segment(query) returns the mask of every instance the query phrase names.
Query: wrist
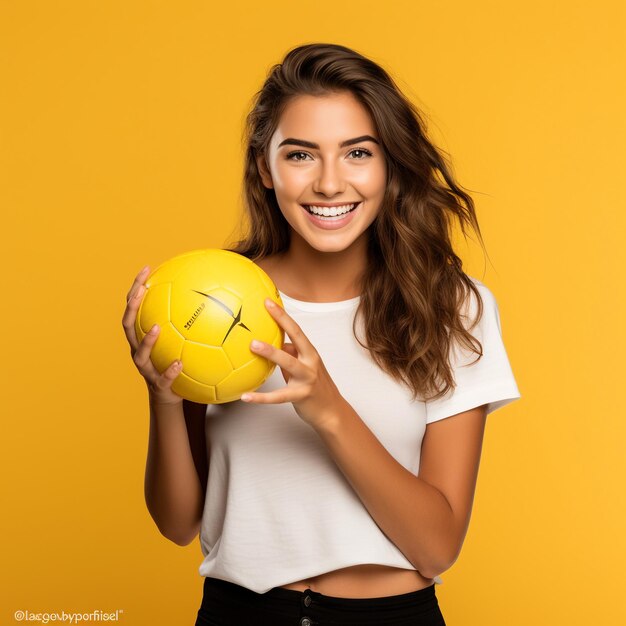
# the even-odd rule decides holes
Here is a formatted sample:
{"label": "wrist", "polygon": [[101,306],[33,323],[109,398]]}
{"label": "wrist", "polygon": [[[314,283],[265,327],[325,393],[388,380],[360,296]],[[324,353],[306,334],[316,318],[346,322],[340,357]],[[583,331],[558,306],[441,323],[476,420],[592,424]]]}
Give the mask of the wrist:
{"label": "wrist", "polygon": [[183,398],[172,398],[170,394],[165,398],[159,396],[158,392],[148,389],[149,400],[149,404],[151,407],[155,407],[159,408],[164,407],[182,407],[183,403]]}
{"label": "wrist", "polygon": [[348,414],[354,411],[353,407],[342,397],[339,401],[331,406],[319,416],[319,419],[314,427],[320,435],[331,435],[337,432]]}

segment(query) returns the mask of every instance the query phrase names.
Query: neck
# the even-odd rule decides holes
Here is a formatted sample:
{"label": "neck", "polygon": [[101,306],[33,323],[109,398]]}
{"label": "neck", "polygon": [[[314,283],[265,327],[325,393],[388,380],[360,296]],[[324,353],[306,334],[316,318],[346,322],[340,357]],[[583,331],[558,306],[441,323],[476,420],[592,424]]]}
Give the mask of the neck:
{"label": "neck", "polygon": [[284,268],[288,268],[289,276],[288,284],[298,288],[284,292],[295,298],[313,302],[332,302],[350,299],[360,295],[361,291],[359,282],[366,268],[367,252],[367,240],[365,236],[360,237],[348,248],[335,252],[322,252],[313,248],[296,233],[292,231],[290,247],[282,256],[281,264]]}

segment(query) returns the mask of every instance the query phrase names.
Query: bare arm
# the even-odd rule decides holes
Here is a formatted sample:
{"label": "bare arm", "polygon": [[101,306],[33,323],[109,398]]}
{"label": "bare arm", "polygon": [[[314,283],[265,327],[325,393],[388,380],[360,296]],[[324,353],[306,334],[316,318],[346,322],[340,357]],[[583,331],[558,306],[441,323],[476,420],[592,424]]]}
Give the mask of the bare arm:
{"label": "bare arm", "polygon": [[203,511],[206,485],[206,457],[203,424],[206,405],[185,402],[185,411],[182,402],[178,404],[159,404],[150,397],[150,428],[144,490],[147,508],[163,536],[180,545],[187,545],[198,535]]}
{"label": "bare arm", "polygon": [[149,358],[160,331],[156,324],[139,342],[135,330],[137,311],[146,288],[144,282],[148,276],[149,266],[145,266],[136,276],[126,296],[126,305],[122,320],[125,335],[130,346],[132,359],[139,372],[145,379],[149,393],[150,425],[144,487],[145,499],[149,512],[163,535],[179,545],[188,545],[199,532],[204,504],[208,470],[206,441],[204,429],[206,405],[185,400],[171,389],[171,385],[181,371],[182,365],[179,360],[175,360],[160,374]]}
{"label": "bare arm", "polygon": [[429,425],[423,442],[419,476],[415,476],[396,461],[347,402],[344,410],[317,431],[333,458],[381,529],[398,547],[425,578],[433,578],[449,568],[458,556],[468,527],[477,477],[486,416],[484,405]]}
{"label": "bare arm", "polygon": [[241,401],[267,403],[291,402],[298,415],[318,433],[331,456],[379,527],[425,578],[433,578],[451,566],[458,556],[468,527],[475,490],[488,406],[482,405],[427,425],[422,444],[419,473],[417,477],[393,457],[339,391],[317,352],[300,327],[279,305],[267,299],[266,307],[294,343],[284,345],[282,350],[263,342],[250,348],[280,366],[287,386],[270,392],[246,392]]}

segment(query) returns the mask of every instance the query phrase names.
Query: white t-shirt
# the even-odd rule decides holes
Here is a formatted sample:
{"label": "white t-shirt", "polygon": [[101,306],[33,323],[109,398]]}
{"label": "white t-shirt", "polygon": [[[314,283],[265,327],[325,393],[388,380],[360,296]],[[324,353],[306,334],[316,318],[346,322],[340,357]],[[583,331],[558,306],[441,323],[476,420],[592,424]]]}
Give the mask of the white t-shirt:
{"label": "white t-shirt", "polygon": [[[297,415],[292,404],[256,404],[238,401],[207,406],[206,429],[210,468],[200,538],[204,559],[199,568],[200,575],[226,580],[260,593],[285,584],[358,564],[378,564],[414,570],[414,566],[380,529],[326,449],[319,435]],[[483,358],[466,368],[462,356],[454,356],[456,389],[445,397],[431,402],[411,401],[410,391],[381,370],[353,336],[352,323],[360,297],[338,302],[312,303],[292,299],[281,292],[285,310],[297,322],[320,355],[337,388],[391,455],[408,470],[418,476],[422,440],[428,424],[486,403],[488,413],[520,397],[502,340],[497,303],[488,288],[475,279],[484,303],[483,318],[471,332],[483,343]],[[279,366],[258,390],[262,392],[282,388],[285,384]],[[359,338],[365,337],[357,325]],[[473,352],[467,362],[475,360]],[[435,583],[443,582],[437,575]]]}

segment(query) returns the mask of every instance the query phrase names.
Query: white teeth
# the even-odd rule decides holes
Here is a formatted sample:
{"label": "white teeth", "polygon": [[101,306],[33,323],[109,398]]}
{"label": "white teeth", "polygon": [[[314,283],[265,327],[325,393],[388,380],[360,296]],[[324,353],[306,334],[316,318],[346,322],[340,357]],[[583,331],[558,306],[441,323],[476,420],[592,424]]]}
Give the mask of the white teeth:
{"label": "white teeth", "polygon": [[329,216],[333,217],[338,215],[342,215],[349,212],[352,209],[356,207],[358,203],[353,204],[345,205],[333,207],[321,207],[313,205],[304,205],[311,213],[322,216]]}

